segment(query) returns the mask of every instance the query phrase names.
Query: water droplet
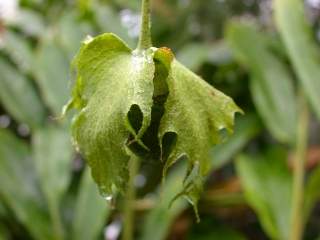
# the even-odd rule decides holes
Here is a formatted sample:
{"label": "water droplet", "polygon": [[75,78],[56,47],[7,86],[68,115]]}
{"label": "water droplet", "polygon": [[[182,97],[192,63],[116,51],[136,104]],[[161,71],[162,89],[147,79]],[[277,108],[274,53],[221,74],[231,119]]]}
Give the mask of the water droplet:
{"label": "water droplet", "polygon": [[104,199],[109,202],[111,202],[113,200],[113,196],[111,195],[108,195],[104,196]]}
{"label": "water droplet", "polygon": [[226,128],[224,125],[219,125],[218,128],[218,130],[222,130]]}
{"label": "water droplet", "polygon": [[84,44],[90,44],[88,43],[92,42],[93,38],[91,35],[87,35],[83,41]]}
{"label": "water droplet", "polygon": [[104,186],[100,186],[99,189],[100,194],[106,201],[111,202],[113,200],[113,196],[110,194],[109,193],[107,190],[108,189]]}
{"label": "water droplet", "polygon": [[80,148],[78,142],[73,138],[72,137],[71,142],[72,144],[76,151],[76,152],[80,152]]}
{"label": "water droplet", "polygon": [[157,50],[157,48],[153,47],[150,48],[145,51],[145,57],[148,63],[152,63],[153,61],[154,54]]}
{"label": "water droplet", "polygon": [[157,48],[152,47],[146,50],[141,50],[137,49],[132,51],[132,62],[134,67],[136,71],[140,71],[145,63],[152,63],[153,61],[154,54],[157,49]]}
{"label": "water droplet", "polygon": [[108,191],[106,186],[100,186],[99,189],[100,195],[106,200],[109,205],[110,208],[113,209],[115,208],[115,200],[112,194],[110,194],[109,189]]}
{"label": "water droplet", "polygon": [[141,56],[141,51],[138,49],[136,49],[132,51],[132,53],[133,57],[137,57]]}
{"label": "water droplet", "polygon": [[143,58],[144,53],[143,52],[145,51],[141,51],[137,49],[133,51],[132,52],[132,64],[134,68],[135,71],[137,72],[141,71],[141,70],[143,66],[144,60],[144,56]]}

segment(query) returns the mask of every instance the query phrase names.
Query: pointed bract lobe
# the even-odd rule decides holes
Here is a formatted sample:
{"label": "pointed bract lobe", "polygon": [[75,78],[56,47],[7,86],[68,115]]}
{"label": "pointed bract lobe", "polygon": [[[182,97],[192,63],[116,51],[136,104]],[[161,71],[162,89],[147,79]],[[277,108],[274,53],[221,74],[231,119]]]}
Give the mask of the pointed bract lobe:
{"label": "pointed bract lobe", "polygon": [[222,141],[219,131],[226,129],[230,134],[233,128],[235,112],[242,112],[236,105],[233,100],[208,84],[177,61],[173,60],[171,67],[171,72],[168,78],[169,95],[165,105],[165,112],[161,121],[159,132],[160,142],[164,145],[164,136],[169,133],[175,133],[177,138],[175,145],[169,155],[164,168],[164,176],[169,167],[182,158],[187,158],[188,162],[188,172],[184,182],[185,187],[184,191],[178,195],[184,195],[195,206],[200,196],[202,189],[203,180],[209,169],[209,157],[208,153],[213,144],[217,144]]}
{"label": "pointed bract lobe", "polygon": [[128,117],[128,113],[133,105],[137,105],[143,115],[140,129],[136,134],[136,140],[142,135],[149,125],[151,117],[151,113],[153,89],[153,78],[155,69],[152,57],[152,52],[137,52],[132,55],[132,52],[119,38],[112,34],[104,34],[95,38],[91,41],[83,44],[78,55],[75,59],[74,63],[77,73],[77,80],[73,92],[73,98],[67,108],[77,108],[79,112],[76,116],[73,123],[73,137],[75,142],[91,167],[93,177],[99,187],[102,194],[112,194],[116,191],[124,192],[129,174],[127,167],[128,166],[129,154],[126,144],[130,133],[133,134]]}

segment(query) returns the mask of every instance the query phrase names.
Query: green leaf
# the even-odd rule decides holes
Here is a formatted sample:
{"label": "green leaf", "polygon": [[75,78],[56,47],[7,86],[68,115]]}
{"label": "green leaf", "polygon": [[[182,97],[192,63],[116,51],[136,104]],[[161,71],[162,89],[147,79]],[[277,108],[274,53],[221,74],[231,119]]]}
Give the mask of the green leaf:
{"label": "green leaf", "polygon": [[9,235],[10,237],[8,229],[4,226],[0,225],[0,240],[5,240],[9,239]]}
{"label": "green leaf", "polygon": [[[74,89],[73,98],[68,107],[76,107],[81,111],[76,117],[73,124],[73,136],[76,143],[86,158],[92,170],[93,177],[99,186],[102,194],[111,194],[115,193],[115,188],[121,191],[125,189],[129,175],[128,170],[128,166],[129,156],[126,144],[130,133],[136,135],[136,139],[140,138],[147,128],[151,120],[151,113],[153,89],[153,79],[155,68],[152,57],[152,52],[131,53],[131,51],[119,38],[112,34],[104,34],[97,37],[89,43],[84,43],[79,54],[75,60],[78,76],[77,82]],[[135,108],[139,108],[137,110],[141,116],[141,121],[136,133],[131,124],[128,118],[129,111]]]}
{"label": "green leaf", "polygon": [[320,83],[319,79],[320,73],[320,51],[312,35],[312,30],[306,19],[304,12],[304,6],[303,1],[297,0],[275,0],[274,3],[275,16],[276,24],[287,50],[295,71],[299,79],[306,96],[318,117],[320,119],[320,108],[319,104],[320,100]]}
{"label": "green leaf", "polygon": [[43,98],[45,102],[55,116],[59,115],[63,106],[67,100],[69,95],[69,90],[68,86],[69,78],[69,64],[67,56],[61,47],[57,45],[53,39],[43,39],[38,49],[37,50],[34,69],[35,78],[40,89]]}
{"label": "green leaf", "polygon": [[142,1],[136,0],[129,1],[123,0],[114,0],[115,3],[119,5],[123,8],[129,8],[135,10],[133,11],[138,11],[140,10],[141,2]]}
{"label": "green leaf", "polygon": [[227,38],[236,56],[249,70],[251,74],[250,88],[253,99],[257,109],[269,130],[276,139],[282,142],[291,143],[294,141],[296,132],[296,120],[297,116],[296,103],[293,85],[292,78],[287,67],[269,48],[269,44],[268,39],[263,34],[259,32],[253,24],[247,23],[232,22],[228,25],[227,32]]}
{"label": "green leaf", "polygon": [[237,123],[235,127],[234,134],[228,138],[225,142],[214,147],[210,151],[211,162],[210,165],[211,171],[218,169],[224,166],[231,161],[233,156],[237,153],[252,139],[260,133],[262,128],[261,123],[255,115],[251,113],[244,116],[238,118]]}
{"label": "green leaf", "polygon": [[39,14],[41,13],[25,8],[20,8],[19,11],[19,17],[18,17],[16,22],[14,22],[14,25],[24,32],[27,36],[28,35],[35,37],[41,37],[43,33],[44,33],[46,28],[44,18]]}
{"label": "green leaf", "polygon": [[239,233],[226,226],[220,225],[215,222],[211,221],[205,221],[198,225],[193,227],[195,229],[188,235],[187,239],[190,240],[241,240],[245,240],[246,238]]}
{"label": "green leaf", "polygon": [[[181,192],[183,189],[183,175],[185,172],[185,166],[183,165],[171,172],[162,187],[161,197],[156,199],[155,207],[147,214],[142,232],[141,239],[145,240],[149,239],[158,240],[164,239],[168,233],[173,222],[183,210],[185,210],[188,206],[185,201],[177,200],[169,209],[168,207],[177,192]],[[256,117],[251,115],[247,115],[238,120],[235,130],[235,132],[225,143],[216,146],[210,151],[211,161],[210,166],[212,171],[221,167],[246,145],[259,131],[261,127]]]}
{"label": "green leaf", "polygon": [[251,207],[255,210],[264,229],[271,239],[289,239],[291,206],[292,190],[292,176],[286,163],[287,155],[282,149],[273,149],[262,155],[255,155],[251,156],[243,154],[239,156],[236,162],[236,166],[246,198]]}
{"label": "green leaf", "polygon": [[68,132],[64,127],[49,125],[45,127],[37,129],[34,133],[32,139],[33,147],[34,161],[44,193],[51,199],[59,201],[66,190],[68,186],[71,174],[72,147]]}
{"label": "green leaf", "polygon": [[32,69],[33,57],[33,53],[30,45],[26,38],[24,38],[16,33],[12,31],[6,31],[4,35],[4,39],[3,40],[4,44],[4,48],[3,49],[6,53],[11,59],[18,67],[20,69],[24,72],[28,72]]}
{"label": "green leaf", "polygon": [[76,13],[68,11],[68,12],[64,13],[60,19],[57,25],[58,30],[58,34],[56,34],[56,36],[58,40],[61,45],[66,51],[68,55],[69,59],[72,59],[76,54],[80,46],[83,39],[85,39],[86,33],[90,32],[90,27],[82,23]]}
{"label": "green leaf", "polygon": [[104,224],[105,223],[110,212],[110,208],[107,203],[99,194],[96,185],[91,177],[89,169],[87,169],[83,174],[81,182],[77,199],[75,205],[75,212],[73,224],[72,229],[72,239],[77,240],[92,240],[97,239],[102,232]]}
{"label": "green leaf", "polygon": [[99,4],[95,4],[94,7],[95,17],[98,25],[102,31],[103,32],[111,32],[115,34],[125,41],[128,45],[130,47],[134,47],[135,43],[135,41],[129,36],[128,31],[123,25],[119,16],[120,14],[114,11],[114,9],[107,5]]}
{"label": "green leaf", "polygon": [[164,176],[170,166],[180,159],[186,158],[188,161],[188,172],[185,181],[185,189],[182,193],[192,205],[196,206],[201,192],[204,178],[208,172],[210,167],[210,162],[209,151],[212,145],[220,143],[222,139],[220,136],[219,131],[226,129],[229,133],[233,133],[233,125],[235,112],[242,112],[235,104],[233,100],[214,88],[175,60],[173,60],[169,77],[167,79],[169,91],[169,95],[165,104],[165,111],[160,123],[159,134],[160,144],[165,145],[164,138],[166,134],[174,134],[177,139],[167,160],[164,169]]}
{"label": "green leaf", "polygon": [[161,240],[165,239],[169,231],[170,227],[172,223],[183,210],[187,208],[188,204],[182,199],[177,199],[169,209],[170,204],[178,192],[183,191],[183,182],[184,174],[186,170],[186,162],[176,170],[169,174],[163,186],[160,190],[161,197],[156,198],[155,206],[146,216],[144,222],[141,235],[139,239],[142,240],[147,240],[151,239],[156,240]]}
{"label": "green leaf", "polygon": [[92,8],[93,2],[92,0],[78,0],[76,1],[77,5],[77,7],[78,11],[82,14],[80,15],[84,15],[89,12],[90,12],[91,8]]}
{"label": "green leaf", "polygon": [[194,43],[188,44],[179,51],[177,55],[177,59],[185,66],[192,70],[198,70],[201,65],[206,62],[209,62],[213,64],[218,65],[225,64],[231,60],[231,54],[230,49],[226,46],[225,42],[217,42],[213,44]]}
{"label": "green leaf", "polygon": [[[73,98],[65,109],[75,108],[80,111],[75,118],[73,126],[73,134],[75,142],[83,153],[92,169],[93,176],[103,194],[112,194],[116,190],[124,191],[128,180],[128,163],[131,152],[140,155],[135,142],[146,151],[155,152],[161,147],[161,159],[166,161],[164,172],[165,177],[168,168],[179,159],[184,158],[188,159],[188,172],[184,182],[184,190],[177,197],[183,195],[196,207],[197,200],[202,190],[203,179],[208,170],[209,158],[209,150],[212,145],[221,142],[219,131],[225,129],[232,133],[234,116],[235,112],[242,112],[230,98],[212,87],[175,60],[171,51],[167,48],[140,50],[131,51],[119,38],[112,34],[104,34],[84,43],[79,54],[75,60],[75,64],[78,75],[77,82],[74,88]],[[170,149],[171,141],[177,139],[176,143]],[[152,143],[157,135],[158,139],[155,144]]]}
{"label": "green leaf", "polygon": [[62,233],[62,229],[61,218],[59,210],[59,205],[63,196],[66,191],[70,181],[71,173],[72,147],[68,132],[64,127],[47,126],[43,128],[36,129],[32,139],[33,147],[33,154],[35,166],[42,191],[47,201],[48,206],[52,221],[54,225],[57,236]]}
{"label": "green leaf", "polygon": [[2,217],[6,215],[7,215],[7,208],[6,210],[2,202],[0,202],[0,217]]}
{"label": "green leaf", "polygon": [[35,177],[35,170],[32,164],[30,150],[26,144],[22,141],[17,139],[13,134],[6,130],[0,128],[0,180],[1,184],[0,193],[1,200],[13,211],[16,217],[26,228],[30,233],[34,239],[42,240],[45,239],[53,239],[48,216],[43,206],[44,205],[42,196],[39,191]]}
{"label": "green leaf", "polygon": [[0,98],[1,104],[10,114],[14,118],[19,122],[27,124],[33,128],[37,127],[42,125],[45,115],[45,111],[40,99],[36,92],[35,88],[33,87],[31,82],[22,75],[8,63],[4,60],[0,58]]}
{"label": "green leaf", "polygon": [[177,58],[182,64],[190,69],[195,70],[199,69],[199,67],[207,60],[208,50],[209,52],[209,47],[210,46],[199,43],[200,44],[194,43],[185,46],[178,52],[177,57]]}

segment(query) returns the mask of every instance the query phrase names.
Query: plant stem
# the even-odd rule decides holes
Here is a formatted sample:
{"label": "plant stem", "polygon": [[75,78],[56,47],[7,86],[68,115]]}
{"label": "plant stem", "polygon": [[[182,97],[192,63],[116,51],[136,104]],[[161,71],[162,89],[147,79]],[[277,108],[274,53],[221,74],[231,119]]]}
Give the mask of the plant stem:
{"label": "plant stem", "polygon": [[124,210],[124,227],[122,239],[125,240],[133,240],[134,230],[134,206],[136,194],[136,191],[134,183],[135,176],[137,175],[139,168],[139,158],[135,156],[132,156],[129,163],[129,171],[130,175],[127,192],[125,198],[123,212]]}
{"label": "plant stem", "polygon": [[149,48],[152,47],[151,34],[151,13],[150,15],[151,9],[150,4],[150,0],[143,0],[142,4],[141,13],[142,14],[141,19],[141,27],[138,45],[138,49],[140,50],[144,50]]}
{"label": "plant stem", "polygon": [[48,199],[49,211],[53,227],[54,233],[54,239],[56,240],[60,240],[64,239],[64,234],[63,227],[61,221],[59,212],[59,208],[54,200],[51,199],[53,198],[48,197]]}
{"label": "plant stem", "polygon": [[290,240],[301,240],[303,236],[304,222],[303,204],[304,200],[303,198],[304,194],[305,163],[306,154],[308,142],[309,111],[306,101],[303,95],[304,94],[300,94],[299,101],[299,119],[298,123],[297,132],[296,150],[294,160],[293,190],[293,197],[291,219],[291,225]]}
{"label": "plant stem", "polygon": [[[129,164],[129,171],[130,175],[127,192],[125,198],[123,211],[124,215],[124,226],[122,238],[124,240],[133,240],[134,234],[134,206],[136,194],[136,191],[134,183],[135,176],[137,175],[139,168],[139,158],[132,154]],[[137,50],[145,50],[152,47],[151,34],[151,13],[150,0],[143,0],[142,4],[141,13],[141,27],[138,45]]]}

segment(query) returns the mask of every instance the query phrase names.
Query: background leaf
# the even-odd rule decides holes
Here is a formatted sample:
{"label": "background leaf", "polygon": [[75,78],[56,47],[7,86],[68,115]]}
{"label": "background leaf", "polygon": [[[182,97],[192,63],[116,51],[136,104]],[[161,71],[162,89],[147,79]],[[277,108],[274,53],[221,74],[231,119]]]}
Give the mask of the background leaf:
{"label": "background leaf", "polygon": [[236,168],[240,178],[245,195],[250,206],[255,210],[264,229],[271,239],[289,239],[290,225],[291,202],[292,190],[292,177],[286,164],[287,156],[286,152],[282,149],[271,149],[263,155],[247,155],[243,154],[238,157],[236,161]]}
{"label": "background leaf", "polygon": [[228,62],[232,59],[232,55],[230,50],[223,40],[222,42],[217,42],[212,44],[196,43],[192,43],[185,46],[180,49],[177,55],[177,59],[184,65],[188,68],[194,71],[198,70],[203,63],[208,62],[213,63],[211,64],[221,65]]}
{"label": "background leaf", "polygon": [[19,12],[19,16],[14,24],[15,26],[27,35],[35,37],[40,37],[45,31],[46,27],[45,23],[45,19],[43,17],[39,12],[29,9],[20,9]]}
{"label": "background leaf", "polygon": [[46,210],[44,206],[44,202],[36,183],[34,167],[32,163],[30,149],[23,141],[19,140],[7,130],[0,129],[0,180],[1,184],[0,191],[0,195],[2,200],[14,213],[16,217],[27,229],[34,239],[42,240],[45,239],[53,239],[51,228]]}
{"label": "background leaf", "polygon": [[79,20],[79,16],[77,16],[76,12],[69,12],[62,15],[57,25],[58,30],[56,31],[58,32],[57,36],[57,40],[66,52],[70,61],[71,61],[78,51],[81,45],[81,42],[86,39],[85,38],[87,35],[92,34],[92,27],[89,25],[84,24],[84,23]]}
{"label": "background leaf", "polygon": [[216,223],[212,221],[207,221],[209,222],[206,222],[200,226],[193,226],[194,230],[188,235],[187,239],[190,240],[245,240],[246,238],[239,233],[225,226],[220,226]]}
{"label": "background leaf", "polygon": [[45,115],[45,111],[40,99],[37,93],[30,80],[23,75],[22,75],[8,63],[4,60],[0,58],[0,99],[2,104],[6,109],[18,122],[27,124],[33,128],[41,126],[44,120]]}
{"label": "background leaf", "polygon": [[47,126],[44,128],[36,129],[36,130],[33,136],[33,146],[34,162],[37,172],[40,185],[47,202],[51,218],[54,227],[56,237],[63,234],[63,227],[59,207],[63,195],[66,191],[70,181],[71,175],[72,148],[69,134],[66,128],[53,126]]}
{"label": "background leaf", "polygon": [[44,39],[40,45],[37,50],[35,63],[34,70],[35,78],[40,89],[42,97],[47,105],[53,113],[55,117],[59,116],[62,110],[62,107],[67,103],[69,95],[70,90],[68,86],[70,86],[70,73],[69,62],[67,56],[59,45],[57,45],[54,39]]}
{"label": "background leaf", "polygon": [[119,14],[113,10],[110,6],[106,5],[98,5],[94,6],[95,15],[97,23],[102,31],[103,32],[110,33],[114,33],[126,42],[130,48],[134,48],[136,45],[137,41],[130,37],[128,33],[129,29],[126,29],[122,23]]}
{"label": "background leaf", "polygon": [[22,72],[27,73],[31,71],[33,64],[33,60],[34,56],[32,50],[32,49],[28,41],[23,36],[16,33],[12,31],[6,31],[4,35],[4,47],[3,49],[5,52],[10,58],[18,67]]}
{"label": "background leaf", "polygon": [[295,140],[296,118],[296,105],[295,96],[292,79],[288,69],[285,65],[268,47],[268,39],[261,33],[259,33],[255,26],[251,23],[240,23],[235,21],[230,23],[227,28],[227,38],[233,50],[236,57],[248,68],[251,73],[250,88],[253,99],[257,109],[271,133],[278,140],[284,142],[291,142]]}
{"label": "background leaf", "polygon": [[142,240],[150,240],[148,239],[159,240],[166,239],[169,229],[172,223],[182,211],[188,207],[187,202],[183,199],[178,199],[174,202],[170,208],[169,207],[172,200],[173,200],[177,193],[183,191],[183,184],[182,186],[185,170],[186,172],[186,164],[177,169],[171,174],[167,177],[164,185],[160,193],[162,195],[156,201],[155,206],[147,215],[144,222],[141,235],[139,239]]}
{"label": "background leaf", "polygon": [[87,168],[83,174],[79,191],[77,199],[75,203],[75,212],[74,219],[72,227],[72,239],[77,240],[91,240],[98,239],[98,236],[101,235],[104,224],[106,222],[107,218],[110,213],[110,207],[108,202],[101,197],[98,190],[96,185],[91,176],[89,168]]}
{"label": "background leaf", "polygon": [[306,19],[303,2],[299,0],[273,0],[276,24],[281,36],[295,71],[299,79],[306,96],[319,119],[320,117],[320,78],[320,67],[319,69],[320,61],[320,50],[312,36],[311,28]]}

